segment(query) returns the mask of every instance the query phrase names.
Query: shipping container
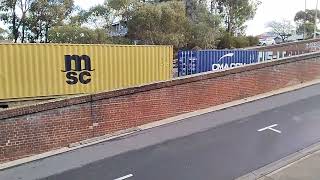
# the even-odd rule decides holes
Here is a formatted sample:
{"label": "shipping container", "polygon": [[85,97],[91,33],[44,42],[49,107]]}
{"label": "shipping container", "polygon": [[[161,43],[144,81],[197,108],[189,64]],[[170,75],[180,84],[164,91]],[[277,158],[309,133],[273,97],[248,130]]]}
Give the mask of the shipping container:
{"label": "shipping container", "polygon": [[211,71],[214,71],[243,66],[247,64],[258,63],[259,52],[254,50],[201,50],[199,51],[179,51],[178,55],[179,57],[179,64],[178,68],[179,76],[182,76],[194,74]]}
{"label": "shipping container", "polygon": [[171,79],[172,75],[172,58],[173,50],[171,46],[137,46],[115,45],[82,45],[60,44],[0,44],[1,63],[0,70],[0,101],[5,101],[24,98],[34,98],[92,93],[113,90],[146,84],[159,81],[163,81]]}

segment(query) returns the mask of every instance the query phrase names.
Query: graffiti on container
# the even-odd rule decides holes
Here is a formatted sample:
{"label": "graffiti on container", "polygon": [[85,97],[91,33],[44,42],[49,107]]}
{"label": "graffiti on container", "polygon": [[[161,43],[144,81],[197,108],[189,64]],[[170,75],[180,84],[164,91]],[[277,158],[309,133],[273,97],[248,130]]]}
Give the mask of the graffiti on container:
{"label": "graffiti on container", "polygon": [[310,51],[319,51],[320,49],[320,42],[314,42],[310,43],[307,43],[306,45],[306,49]]}
{"label": "graffiti on container", "polygon": [[[85,55],[80,56],[76,55],[65,55],[65,70],[62,70],[62,72],[66,73],[66,77],[67,79],[66,83],[67,83],[70,85],[74,85],[78,83],[79,82],[82,84],[87,84],[91,82],[91,75],[90,71],[95,71],[91,69],[91,60],[89,56]],[[83,63],[81,62],[84,62],[84,68],[82,67]],[[71,66],[74,64],[74,67]]]}
{"label": "graffiti on container", "polygon": [[270,51],[261,51],[259,52],[258,61],[261,62],[271,60],[272,60],[288,57],[295,55],[298,55],[303,53],[303,51],[276,51],[278,52]]}

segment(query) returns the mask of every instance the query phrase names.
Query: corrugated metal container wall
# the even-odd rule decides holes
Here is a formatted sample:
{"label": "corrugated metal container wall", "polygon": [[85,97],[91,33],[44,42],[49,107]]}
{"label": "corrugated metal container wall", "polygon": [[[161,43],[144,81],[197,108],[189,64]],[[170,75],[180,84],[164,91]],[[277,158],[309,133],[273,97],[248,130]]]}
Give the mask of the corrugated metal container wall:
{"label": "corrugated metal container wall", "polygon": [[1,63],[0,70],[0,79],[1,85],[0,100],[4,100],[20,98],[30,98],[48,96],[64,95],[88,93],[100,92],[146,84],[158,81],[169,80],[172,76],[172,57],[173,51],[171,46],[133,46],[111,45],[79,45],[57,44],[0,44]]}
{"label": "corrugated metal container wall", "polygon": [[200,72],[205,72],[218,70],[241,66],[248,64],[257,63],[258,61],[258,51],[238,50],[206,50],[204,51],[199,51],[198,54],[198,59],[196,67],[197,67],[197,72],[202,73]]}
{"label": "corrugated metal container wall", "polygon": [[258,51],[252,50],[202,50],[200,51],[181,51],[178,53],[179,59],[179,64],[178,68],[179,76],[183,76],[188,75],[200,73],[204,72],[213,71],[231,68],[241,66],[248,64],[257,63],[258,61],[258,55],[259,55]]}

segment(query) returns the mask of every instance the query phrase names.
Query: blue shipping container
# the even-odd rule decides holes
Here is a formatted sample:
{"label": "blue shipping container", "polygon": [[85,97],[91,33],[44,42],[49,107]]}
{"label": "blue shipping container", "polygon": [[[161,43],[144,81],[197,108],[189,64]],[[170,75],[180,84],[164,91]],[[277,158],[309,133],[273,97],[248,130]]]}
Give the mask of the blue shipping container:
{"label": "blue shipping container", "polygon": [[179,76],[184,76],[188,75],[195,74],[197,73],[196,69],[197,53],[196,51],[179,51],[178,54],[179,59],[178,60],[178,72]]}
{"label": "blue shipping container", "polygon": [[179,76],[183,76],[188,75],[200,73],[204,72],[221,70],[236,67],[243,66],[247,64],[257,63],[259,54],[258,51],[244,50],[203,50],[199,51],[179,51]]}

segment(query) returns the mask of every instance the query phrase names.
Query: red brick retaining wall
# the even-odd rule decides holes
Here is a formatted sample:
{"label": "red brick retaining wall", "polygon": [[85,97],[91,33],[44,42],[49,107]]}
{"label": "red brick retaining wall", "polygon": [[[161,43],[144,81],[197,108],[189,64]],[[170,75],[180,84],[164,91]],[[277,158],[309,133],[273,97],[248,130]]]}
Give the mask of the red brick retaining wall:
{"label": "red brick retaining wall", "polygon": [[195,76],[147,85],[139,87],[67,99],[39,104],[31,106],[5,110],[0,112],[0,161],[1,163],[13,160],[67,146],[72,143],[98,136],[156,121],[188,112],[194,111],[256,95],[320,78],[320,53],[314,53],[301,56],[287,58],[282,60],[247,66],[220,72],[201,74]]}
{"label": "red brick retaining wall", "polygon": [[276,53],[277,52],[287,52],[287,54],[295,55],[308,53],[311,52],[315,52],[320,50],[320,39],[311,39],[309,40],[305,40],[301,41],[293,42],[286,43],[273,45],[269,46],[263,46],[259,47],[249,48],[247,49],[255,49],[255,50],[268,52],[269,51]]}

